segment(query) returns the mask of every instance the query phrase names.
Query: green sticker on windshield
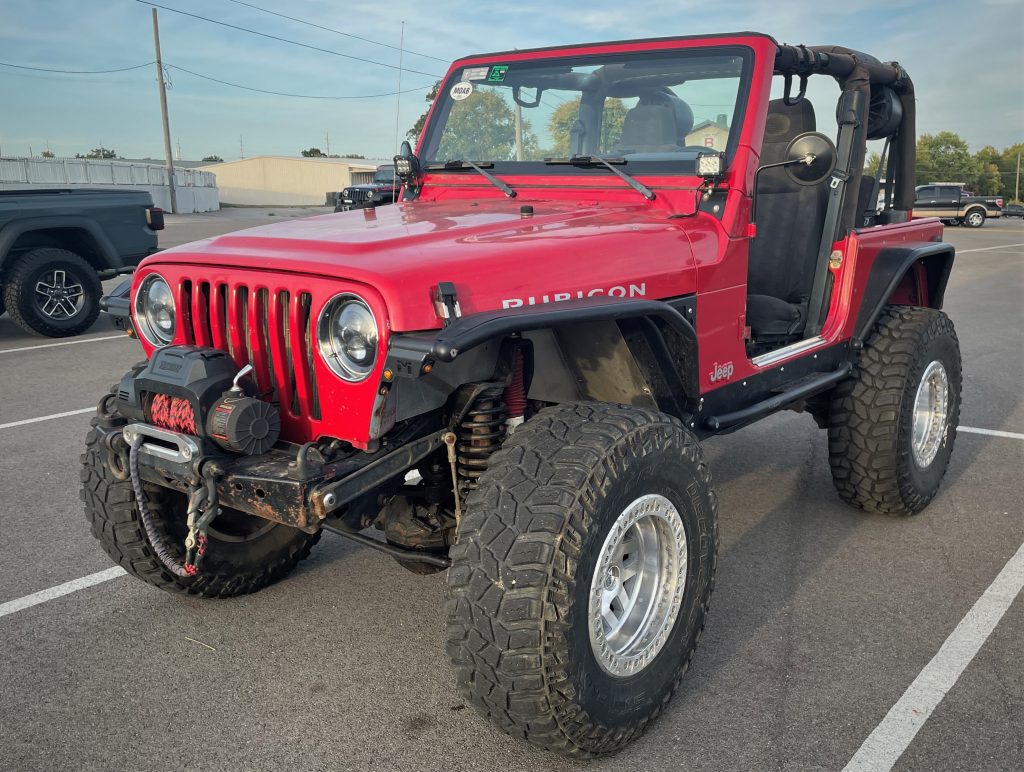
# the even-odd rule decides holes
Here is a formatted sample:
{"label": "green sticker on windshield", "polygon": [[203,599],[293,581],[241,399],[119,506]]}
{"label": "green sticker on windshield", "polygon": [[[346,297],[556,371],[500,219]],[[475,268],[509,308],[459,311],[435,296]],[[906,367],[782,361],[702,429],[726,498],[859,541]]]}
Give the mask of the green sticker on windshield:
{"label": "green sticker on windshield", "polygon": [[504,65],[498,65],[491,68],[488,78],[487,77],[488,82],[502,82],[504,79],[508,69],[508,66]]}

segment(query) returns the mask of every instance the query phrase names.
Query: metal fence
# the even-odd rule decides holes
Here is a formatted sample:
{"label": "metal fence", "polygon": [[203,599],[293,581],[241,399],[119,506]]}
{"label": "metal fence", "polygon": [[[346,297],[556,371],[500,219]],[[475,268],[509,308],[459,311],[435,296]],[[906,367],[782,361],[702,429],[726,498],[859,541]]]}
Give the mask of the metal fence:
{"label": "metal fence", "polygon": [[[163,165],[101,159],[64,158],[60,159],[28,158],[0,158],[0,189],[78,186],[99,187],[130,186],[151,192],[156,205],[169,209],[166,169]],[[216,178],[215,174],[194,169],[174,168],[179,212],[213,211],[219,208]]]}

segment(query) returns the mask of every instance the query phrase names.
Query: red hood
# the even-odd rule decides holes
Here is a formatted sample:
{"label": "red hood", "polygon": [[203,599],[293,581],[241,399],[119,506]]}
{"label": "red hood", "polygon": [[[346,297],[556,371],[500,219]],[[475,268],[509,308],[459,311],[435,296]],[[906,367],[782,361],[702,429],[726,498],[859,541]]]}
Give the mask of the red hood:
{"label": "red hood", "polygon": [[149,258],[145,264],[186,263],[303,273],[349,280],[375,287],[385,299],[394,331],[425,329],[440,326],[433,307],[431,290],[441,280],[455,283],[463,313],[598,295],[658,298],[694,292],[693,252],[679,220],[669,220],[665,211],[653,208],[647,203],[533,202],[534,216],[523,217],[518,202],[506,200],[457,201],[405,202],[390,206],[326,215],[258,227],[166,250]]}

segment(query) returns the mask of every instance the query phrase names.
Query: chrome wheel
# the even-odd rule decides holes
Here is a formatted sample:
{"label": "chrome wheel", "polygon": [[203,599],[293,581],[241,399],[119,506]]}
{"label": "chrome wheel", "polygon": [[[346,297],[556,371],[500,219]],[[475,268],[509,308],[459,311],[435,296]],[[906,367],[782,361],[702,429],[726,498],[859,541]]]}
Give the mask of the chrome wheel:
{"label": "chrome wheel", "polygon": [[920,468],[927,468],[935,458],[946,437],[948,423],[949,381],[947,373],[942,363],[938,361],[932,361],[925,370],[915,396],[913,416],[912,448],[915,461]]}
{"label": "chrome wheel", "polygon": [[972,227],[979,227],[983,224],[985,217],[979,212],[973,212],[968,215],[967,220],[968,225]]}
{"label": "chrome wheel", "polygon": [[601,667],[611,675],[620,677],[630,676],[644,669],[658,654],[674,627],[686,589],[687,565],[687,538],[682,520],[676,507],[664,496],[652,494],[640,497],[627,506],[612,525],[599,554],[591,582],[589,612],[589,635],[592,648]]}
{"label": "chrome wheel", "polygon": [[84,292],[83,285],[77,281],[73,275],[69,277],[66,271],[62,269],[55,269],[46,274],[38,280],[35,287],[36,301],[41,313],[49,318],[57,320],[65,320],[73,318],[80,312],[84,304]]}

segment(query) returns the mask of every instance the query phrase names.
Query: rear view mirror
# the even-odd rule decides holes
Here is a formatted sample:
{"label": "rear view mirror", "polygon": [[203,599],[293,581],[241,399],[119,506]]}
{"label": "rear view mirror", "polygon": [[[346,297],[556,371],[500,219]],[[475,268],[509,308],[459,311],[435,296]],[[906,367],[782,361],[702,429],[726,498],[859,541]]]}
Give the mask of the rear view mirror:
{"label": "rear view mirror", "polygon": [[794,182],[803,185],[815,185],[820,183],[832,174],[836,165],[836,148],[830,138],[818,132],[807,132],[797,136],[789,143],[786,153],[785,171]]}

